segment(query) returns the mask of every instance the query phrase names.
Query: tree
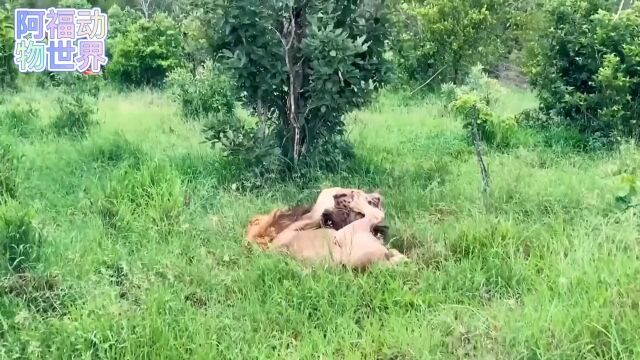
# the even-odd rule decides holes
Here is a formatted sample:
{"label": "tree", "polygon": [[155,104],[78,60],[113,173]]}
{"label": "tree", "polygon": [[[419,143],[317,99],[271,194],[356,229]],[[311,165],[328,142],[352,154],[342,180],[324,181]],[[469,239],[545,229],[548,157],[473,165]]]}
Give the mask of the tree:
{"label": "tree", "polygon": [[537,90],[543,112],[558,116],[588,135],[602,139],[623,136],[640,138],[640,107],[637,100],[640,96],[640,3],[624,11],[619,2],[608,0],[558,0],[547,5],[545,12],[549,24],[540,36],[532,62],[528,68],[531,83]]}
{"label": "tree", "polygon": [[245,102],[264,121],[274,128],[284,156],[296,167],[302,157],[311,153],[325,142],[343,134],[344,125],[342,115],[367,103],[373,92],[383,81],[385,62],[383,58],[384,42],[387,37],[387,23],[384,2],[375,0],[341,0],[329,2],[317,0],[279,0],[268,2],[249,0],[213,2],[213,0],[199,4],[204,7],[204,14],[212,14],[202,22],[208,28],[223,29],[223,33],[212,39],[211,49],[222,51],[236,78],[240,90],[246,93]]}
{"label": "tree", "polygon": [[441,83],[446,82],[461,83],[474,65],[479,62],[490,68],[497,64],[512,50],[515,32],[514,26],[520,26],[522,21],[519,17],[527,10],[532,7],[528,1],[512,0],[431,0],[407,1],[401,0],[396,3],[394,14],[394,27],[395,31],[393,45],[397,64],[403,76],[413,81],[424,81],[440,70],[438,77]]}
{"label": "tree", "polygon": [[129,27],[110,42],[112,55],[110,62],[106,70],[107,75],[122,84],[138,86],[143,85],[161,85],[168,73],[183,64],[183,54],[182,41],[177,24],[164,13],[157,13],[149,20],[142,18],[132,23]]}
{"label": "tree", "polygon": [[128,29],[136,22],[143,18],[143,15],[133,9],[129,7],[122,9],[117,4],[108,9],[108,14],[109,26],[108,33],[109,37],[108,40],[112,40],[116,38],[122,34],[126,34]]}

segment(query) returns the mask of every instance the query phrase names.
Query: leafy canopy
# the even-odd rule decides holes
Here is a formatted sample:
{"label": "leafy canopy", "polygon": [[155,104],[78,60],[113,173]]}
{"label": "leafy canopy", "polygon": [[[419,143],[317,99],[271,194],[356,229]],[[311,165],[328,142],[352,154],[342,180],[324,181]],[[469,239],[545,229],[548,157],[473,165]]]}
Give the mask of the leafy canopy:
{"label": "leafy canopy", "polygon": [[[167,15],[163,13],[157,13],[149,20],[142,18],[129,25],[126,31],[121,32],[116,38],[110,41],[111,53],[110,63],[106,67],[107,74],[121,84],[137,86],[144,85],[160,85],[168,73],[181,65],[183,53],[181,36],[177,24]],[[120,24],[127,24],[125,20]]]}
{"label": "leafy canopy", "polygon": [[609,11],[614,7],[611,1],[595,0],[561,0],[549,4],[545,10],[549,20],[548,29],[541,33],[533,62],[528,67],[531,83],[539,93],[542,109],[547,113],[564,119],[586,134],[605,139],[630,136],[636,138],[640,137],[640,109],[638,102],[640,95],[640,4],[619,13]]}
{"label": "leafy canopy", "polygon": [[282,157],[293,161],[297,155],[307,155],[316,150],[324,140],[342,135],[344,127],[343,115],[367,103],[375,89],[382,83],[386,63],[383,57],[387,21],[384,3],[377,1],[355,1],[341,0],[329,2],[316,0],[302,1],[298,0],[262,2],[250,0],[205,2],[203,14],[212,14],[203,23],[207,26],[217,26],[224,31],[211,45],[214,49],[221,50],[236,79],[239,89],[245,93],[244,101],[273,131],[281,148]]}

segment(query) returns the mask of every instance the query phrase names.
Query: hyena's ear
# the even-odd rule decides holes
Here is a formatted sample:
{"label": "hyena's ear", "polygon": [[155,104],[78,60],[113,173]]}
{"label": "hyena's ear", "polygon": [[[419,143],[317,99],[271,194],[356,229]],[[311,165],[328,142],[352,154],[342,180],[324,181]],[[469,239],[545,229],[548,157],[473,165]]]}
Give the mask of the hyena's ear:
{"label": "hyena's ear", "polygon": [[333,197],[335,201],[336,199],[336,201],[344,198],[349,196],[349,194],[347,193],[337,193],[339,194],[334,194]]}
{"label": "hyena's ear", "polygon": [[379,191],[376,191],[369,193],[368,196],[370,199],[370,204],[375,207],[382,209],[383,199],[383,198]]}

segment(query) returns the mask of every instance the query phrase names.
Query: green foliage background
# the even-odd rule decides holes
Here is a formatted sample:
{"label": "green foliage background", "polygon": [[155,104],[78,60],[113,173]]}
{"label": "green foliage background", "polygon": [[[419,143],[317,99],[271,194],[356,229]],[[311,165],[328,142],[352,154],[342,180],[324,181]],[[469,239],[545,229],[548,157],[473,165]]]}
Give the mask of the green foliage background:
{"label": "green foliage background", "polygon": [[535,59],[527,66],[532,85],[538,90],[543,110],[561,117],[584,132],[601,138],[630,137],[638,138],[640,134],[638,130],[640,86],[640,8],[639,4],[619,14],[604,11],[612,5],[610,1],[567,0],[554,2],[545,9],[549,27],[540,34],[537,44]]}
{"label": "green foliage background", "polygon": [[[167,14],[159,13],[149,20],[141,19],[130,24],[125,31],[120,33],[109,43],[112,56],[107,71],[109,77],[113,77],[120,84],[136,86],[151,85],[158,85],[162,83],[169,72],[183,64],[183,56],[182,42],[179,27]],[[125,26],[126,22],[119,25]]]}

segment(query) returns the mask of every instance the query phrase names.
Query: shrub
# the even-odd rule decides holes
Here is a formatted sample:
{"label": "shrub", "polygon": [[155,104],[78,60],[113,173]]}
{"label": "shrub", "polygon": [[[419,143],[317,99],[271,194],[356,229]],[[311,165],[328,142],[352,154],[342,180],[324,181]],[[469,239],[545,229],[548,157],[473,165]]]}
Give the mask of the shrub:
{"label": "shrub", "polygon": [[0,143],[0,204],[2,204],[8,200],[16,197],[17,193],[17,184],[18,184],[16,171],[18,159],[11,142],[5,138],[0,138],[1,142]]}
{"label": "shrub", "polygon": [[105,86],[105,81],[101,75],[86,76],[75,72],[55,73],[56,72],[49,74],[48,78],[51,86],[59,89],[61,93],[67,93],[65,94],[74,93],[83,94],[96,100]]}
{"label": "shrub", "polygon": [[104,85],[104,81],[101,77],[91,76],[86,76],[76,73],[57,73],[51,75],[51,85],[59,89],[58,104],[59,110],[54,116],[50,125],[55,134],[60,135],[85,136],[88,132],[97,122],[95,118],[97,111],[97,101],[102,88]]}
{"label": "shrub", "polygon": [[558,119],[551,116],[543,112],[538,109],[534,108],[524,110],[514,116],[515,119],[518,124],[524,127],[539,128],[545,128],[543,127],[559,124]]}
{"label": "shrub", "polygon": [[497,64],[508,52],[512,40],[508,35],[507,29],[518,8],[516,1],[486,0],[436,0],[418,2],[400,1],[394,15],[396,32],[394,38],[395,61],[399,70],[408,80],[424,82],[442,69],[437,78],[433,80],[432,84],[447,82],[461,83],[474,65],[479,61],[490,67]]}
{"label": "shrub", "polygon": [[116,3],[108,10],[109,22],[109,39],[114,39],[123,34],[126,34],[127,30],[136,22],[143,19],[143,15],[139,12],[126,6],[123,11]]}
{"label": "shrub", "polygon": [[13,272],[22,272],[31,264],[36,260],[41,240],[40,233],[33,223],[34,214],[31,210],[25,209],[18,204],[12,201],[0,207],[0,251],[2,251],[3,261],[2,268],[7,268]]}
{"label": "shrub", "polygon": [[640,96],[640,74],[638,70],[640,63],[640,4],[616,14],[605,11],[611,8],[612,2],[601,0],[563,0],[549,3],[545,10],[549,22],[547,31],[541,34],[532,64],[527,69],[532,84],[538,92],[542,109],[545,113],[561,117],[585,134],[596,138],[613,139],[621,136],[638,138],[640,134],[640,108],[637,100]]}
{"label": "shrub", "polygon": [[107,75],[121,84],[134,86],[149,85],[161,85],[167,74],[181,65],[183,56],[182,41],[179,29],[176,23],[164,13],[158,13],[149,20],[141,19],[129,26],[126,31],[115,38],[111,43],[112,56],[106,70]]}
{"label": "shrub", "polygon": [[18,102],[0,114],[0,127],[3,127],[16,135],[22,137],[26,137],[32,134],[36,130],[39,117],[39,110],[30,103]]}
{"label": "shrub", "polygon": [[85,9],[89,9],[93,6],[86,0],[60,0],[57,5],[61,8],[68,8]]}
{"label": "shrub", "polygon": [[477,121],[477,125],[480,137],[486,144],[491,145],[497,137],[495,126],[495,116],[486,102],[476,92],[459,92],[453,102],[449,105],[451,110],[463,120],[463,128],[471,133],[473,126],[473,120]]}
{"label": "shrub", "polygon": [[226,115],[213,114],[209,116],[205,122],[204,128],[206,140],[218,148],[234,170],[240,185],[245,188],[255,188],[286,179],[310,180],[323,171],[334,172],[346,169],[345,164],[354,159],[355,155],[352,146],[345,137],[337,136],[326,137],[319,140],[314,151],[308,155],[304,162],[292,170],[287,158],[282,155],[272,128],[263,123],[254,124],[239,118],[236,114]]}
{"label": "shrub", "polygon": [[184,117],[190,119],[202,118],[212,114],[217,114],[225,116],[230,116],[234,110],[234,91],[229,78],[213,68],[213,64],[208,60],[202,67],[198,68],[195,76],[184,68],[179,68],[170,73],[167,79],[167,83],[173,96],[179,104]]}
{"label": "shrub", "polygon": [[189,15],[182,19],[180,26],[182,30],[185,53],[185,57],[194,70],[195,69],[205,63],[207,59],[211,58],[211,52],[208,47],[207,38],[207,31],[209,30],[204,27],[200,18],[201,9],[192,9],[194,12],[187,12]]}
{"label": "shrub", "polygon": [[227,158],[242,175],[241,178],[258,180],[275,179],[283,172],[285,160],[281,155],[273,130],[262,124],[256,127],[243,122],[237,115],[212,114],[206,119],[204,127],[205,139],[213,145],[221,150],[223,155]]}
{"label": "shrub", "polygon": [[457,86],[446,84],[442,86],[445,99],[451,100],[448,107],[463,120],[463,126],[469,133],[471,139],[473,127],[473,121],[476,121],[480,138],[488,145],[501,149],[507,148],[511,145],[517,129],[516,117],[499,117],[491,109],[497,101],[499,95],[505,91],[496,80],[490,78],[482,71],[482,67],[478,65],[473,67],[470,74],[463,85]]}
{"label": "shrub", "polygon": [[81,93],[76,93],[67,95],[63,94],[58,97],[58,101],[59,111],[54,117],[50,125],[55,133],[60,135],[85,136],[92,126],[96,125],[95,115],[97,111],[97,107],[93,98]]}

